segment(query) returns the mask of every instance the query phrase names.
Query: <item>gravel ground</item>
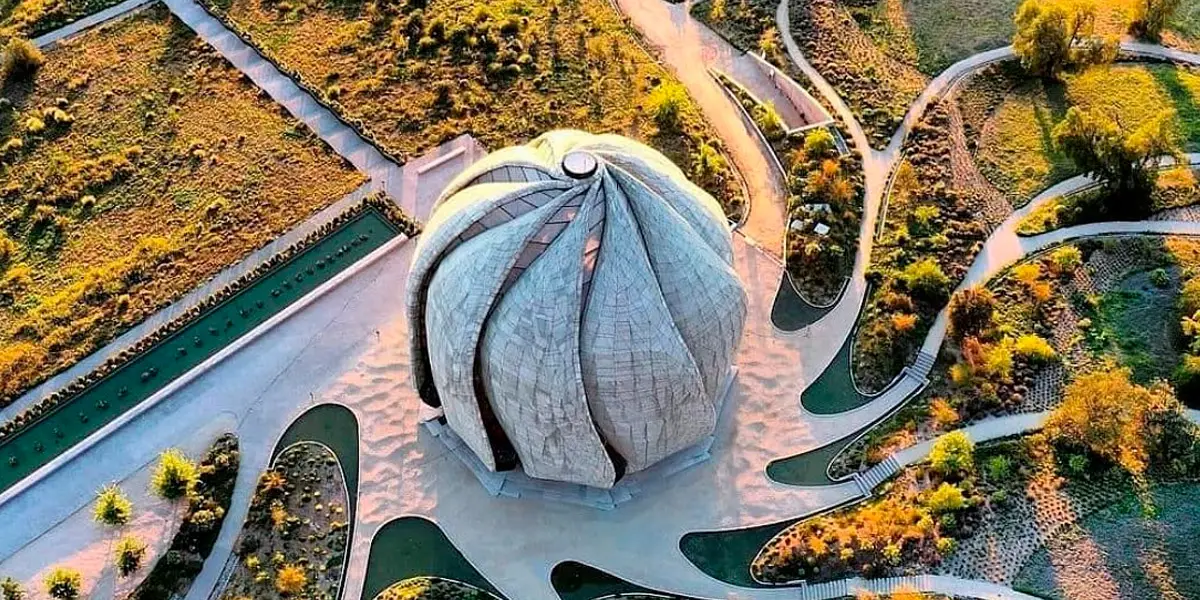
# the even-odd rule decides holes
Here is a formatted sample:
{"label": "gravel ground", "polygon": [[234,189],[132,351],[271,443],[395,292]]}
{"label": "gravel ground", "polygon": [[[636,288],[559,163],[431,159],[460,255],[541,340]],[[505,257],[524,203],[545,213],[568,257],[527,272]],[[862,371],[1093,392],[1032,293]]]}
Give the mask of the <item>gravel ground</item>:
{"label": "gravel ground", "polygon": [[1138,499],[1132,497],[1065,529],[1032,556],[1016,579],[1014,587],[1062,600],[1101,600],[1162,598],[1167,600],[1200,598],[1200,553],[1196,552],[1195,541],[1200,534],[1200,521],[1194,508],[1200,504],[1200,484],[1191,483],[1160,486],[1146,493],[1145,501],[1152,509],[1144,510]]}

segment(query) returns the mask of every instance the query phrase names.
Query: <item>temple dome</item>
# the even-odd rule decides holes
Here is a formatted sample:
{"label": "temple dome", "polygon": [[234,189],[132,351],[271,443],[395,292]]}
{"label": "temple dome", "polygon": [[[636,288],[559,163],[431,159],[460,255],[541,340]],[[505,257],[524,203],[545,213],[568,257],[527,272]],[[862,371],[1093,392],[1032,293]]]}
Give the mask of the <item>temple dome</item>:
{"label": "temple dome", "polygon": [[746,311],[746,296],[733,268],[730,227],[718,203],[659,152],[621,136],[555,130],[525,145],[498,150],[471,166],[444,190],[418,243],[408,285],[414,385],[427,405],[442,406],[447,424],[491,471],[521,467],[531,477],[609,488],[625,474],[641,470],[713,434],[721,392],[742,333]]}

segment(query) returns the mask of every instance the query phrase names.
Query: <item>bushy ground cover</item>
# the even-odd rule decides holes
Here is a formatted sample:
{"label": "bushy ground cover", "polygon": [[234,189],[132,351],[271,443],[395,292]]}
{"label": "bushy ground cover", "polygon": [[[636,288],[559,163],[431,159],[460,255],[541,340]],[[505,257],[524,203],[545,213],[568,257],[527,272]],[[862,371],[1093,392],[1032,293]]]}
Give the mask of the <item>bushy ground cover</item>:
{"label": "bushy ground cover", "polygon": [[1130,371],[1105,365],[1076,379],[1066,391],[1066,400],[1047,420],[1043,431],[1013,440],[989,443],[976,448],[962,432],[947,434],[934,443],[927,461],[905,469],[868,502],[795,524],[768,543],[751,567],[766,582],[800,578],[818,582],[852,576],[881,577],[937,571],[967,578],[986,579],[1007,585],[1037,546],[1066,526],[1128,494],[1162,484],[1200,476],[1200,448],[1196,426],[1188,420],[1169,386],[1159,383],[1144,388],[1130,381]]}
{"label": "bushy ground cover", "polygon": [[971,139],[978,140],[974,152],[980,171],[1019,206],[1054,183],[1077,173],[1077,169],[1054,145],[1052,132],[1070,106],[1102,110],[1119,116],[1124,127],[1131,128],[1164,112],[1173,111],[1177,116],[1179,136],[1186,151],[1200,147],[1200,110],[1196,96],[1200,93],[1200,74],[1190,67],[1165,64],[1127,63],[1094,67],[1082,72],[1065,75],[1062,82],[1048,82],[1028,78],[1013,62],[988,69],[967,81],[960,102]]}
{"label": "bushy ground cover", "polygon": [[287,449],[277,457],[272,468],[261,475],[233,558],[238,563],[220,596],[225,599],[299,597],[321,600],[331,600],[339,596],[349,536],[346,484],[336,458],[327,448],[318,444],[301,442]]}
{"label": "bushy ground cover", "polygon": [[225,434],[216,441],[199,463],[197,471],[197,483],[187,495],[187,507],[181,519],[180,525],[166,553],[157,561],[152,569],[126,600],[157,600],[165,598],[186,596],[195,578],[200,572],[219,535],[224,518],[231,502],[240,462],[237,438],[232,434]]}
{"label": "bushy ground cover", "polygon": [[[1128,237],[1073,243],[1030,258],[996,276],[983,287],[961,292],[951,301],[951,329],[930,376],[930,386],[836,458],[831,470],[835,477],[861,471],[901,449],[986,418],[1051,409],[1061,401],[1064,382],[1072,376],[1106,360],[1131,369],[1136,382],[1176,378],[1184,348],[1178,332],[1182,311],[1175,308],[1181,293],[1181,274],[1197,270],[1199,245],[1190,238]],[[1180,399],[1189,399],[1180,384]]]}
{"label": "bushy ground cover", "polygon": [[123,0],[8,0],[0,4],[0,40],[15,36],[32,38],[37,37],[121,2]]}
{"label": "bushy ground cover", "polygon": [[[1023,235],[1035,235],[1061,228],[1113,219],[1106,209],[1109,205],[1099,191],[1094,190],[1050,199],[1033,211],[1018,224],[1018,234]],[[1147,215],[1171,209],[1182,208],[1200,203],[1200,188],[1197,184],[1195,172],[1189,168],[1175,168],[1160,172],[1154,191],[1145,209]],[[1121,204],[1120,198],[1115,203]]]}
{"label": "bushy ground cover", "polygon": [[299,123],[289,118],[160,5],[51,49],[33,81],[8,85],[0,117],[5,182],[0,202],[0,401],[5,404],[33,385],[69,365],[250,252],[354,189],[364,179]]}
{"label": "bushy ground cover", "polygon": [[[852,151],[846,155],[839,154],[832,132],[825,128],[789,132],[773,106],[763,104],[737,82],[724,75],[718,75],[719,79],[738,101],[765,138],[784,169],[789,189],[787,230],[785,258],[792,281],[807,301],[823,306],[836,299],[853,267],[860,227],[865,186],[861,158],[857,152]],[[830,228],[823,236],[814,230],[819,224]]]}
{"label": "bushy ground cover", "polygon": [[897,52],[893,47],[881,48],[876,42],[884,35],[876,31],[864,32],[850,9],[859,10],[870,2],[827,0],[792,0],[789,7],[793,37],[808,60],[845,100],[863,126],[872,146],[879,148],[885,147],[913,101],[924,87],[927,79],[911,62],[905,62],[908,52]]}
{"label": "bushy ground cover", "polygon": [[732,219],[739,219],[744,201],[732,170],[719,153],[719,141],[681,84],[648,54],[618,13],[604,0],[555,1],[509,0],[409,0],[405,2],[340,3],[329,0],[206,0],[274,60],[297,73],[348,119],[363,121],[374,138],[402,158],[420,153],[463,133],[470,133],[492,149],[524,142],[549,129],[566,128],[618,133],[647,142],[668,156],[720,201]]}
{"label": "bushy ground cover", "polygon": [[979,175],[968,155],[967,143],[954,101],[950,99],[931,105],[906,141],[903,160],[897,166],[882,215],[882,228],[874,243],[867,278],[872,287],[856,335],[853,366],[858,384],[867,391],[879,390],[913,359],[924,336],[956,286],[965,275],[987,235],[1011,210],[1011,206]]}
{"label": "bushy ground cover", "polygon": [[[925,74],[933,76],[958,61],[981,52],[1002,47],[1010,43],[1015,29],[1013,17],[1021,0],[843,0],[851,9],[857,21],[884,51],[898,54]],[[1183,0],[1163,35],[1163,44],[1193,50],[1200,38],[1200,0]],[[1127,32],[1135,0],[1096,0],[1096,29],[1099,34],[1121,35]]]}

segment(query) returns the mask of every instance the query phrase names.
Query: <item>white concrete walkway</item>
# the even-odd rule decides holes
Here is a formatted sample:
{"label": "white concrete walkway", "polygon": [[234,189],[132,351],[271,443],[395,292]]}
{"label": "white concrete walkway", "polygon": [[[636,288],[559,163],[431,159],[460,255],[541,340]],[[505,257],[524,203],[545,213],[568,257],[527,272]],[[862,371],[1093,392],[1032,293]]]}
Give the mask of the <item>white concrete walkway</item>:
{"label": "white concrete walkway", "polygon": [[126,0],[113,6],[88,16],[48,33],[33,39],[32,43],[39,48],[44,48],[95,26],[116,18],[153,3],[156,0]]}
{"label": "white concrete walkway", "polygon": [[[407,179],[402,169],[349,126],[341,122],[336,116],[207,12],[194,0],[162,0],[174,14],[275,100],[316,133],[337,152],[370,178],[377,189],[383,189],[410,214],[423,221],[431,211],[433,198],[422,204],[417,203],[418,197],[412,193],[415,185],[411,177]],[[462,150],[447,148],[444,152],[455,153],[455,160],[473,160],[483,154],[483,149],[472,142]]]}
{"label": "white concrete walkway", "polygon": [[781,107],[785,101],[754,62],[688,13],[689,3],[671,3],[658,0],[615,0],[621,10],[641,33],[644,39],[686,87],[723,143],[725,150],[744,177],[749,190],[748,207],[749,213],[741,230],[758,244],[777,257],[781,256],[786,215],[787,185],[771,168],[769,151],[756,139],[751,125],[745,124],[729,99],[706,69],[713,68],[727,73]]}

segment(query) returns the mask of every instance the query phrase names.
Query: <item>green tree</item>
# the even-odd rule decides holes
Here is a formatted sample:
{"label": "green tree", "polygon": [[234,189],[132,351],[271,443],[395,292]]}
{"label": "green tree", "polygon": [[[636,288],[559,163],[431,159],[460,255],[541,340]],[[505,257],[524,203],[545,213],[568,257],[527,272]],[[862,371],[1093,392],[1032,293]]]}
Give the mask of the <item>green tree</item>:
{"label": "green tree", "polygon": [[183,497],[192,489],[198,476],[197,466],[178,449],[169,449],[161,453],[159,463],[153,475],[151,485],[156,494],[167,500],[175,500]]}
{"label": "green tree", "polygon": [[1130,23],[1129,30],[1133,35],[1154,41],[1158,40],[1169,19],[1180,5],[1180,0],[1137,0],[1133,8],[1133,15]]}
{"label": "green tree", "polygon": [[114,552],[114,564],[121,577],[127,577],[137,571],[142,564],[147,550],[147,544],[135,536],[129,535],[120,539],[116,545]]}
{"label": "green tree", "polygon": [[111,484],[101,489],[97,496],[93,514],[94,520],[98,523],[109,526],[120,526],[128,523],[132,513],[132,504],[122,490],[115,484]]}
{"label": "green tree", "polygon": [[806,158],[810,160],[817,160],[831,157],[836,150],[836,144],[833,136],[828,129],[821,127],[809,131],[805,136],[803,144],[803,151]]}
{"label": "green tree", "polygon": [[44,578],[44,583],[47,593],[55,600],[77,600],[82,586],[82,576],[79,571],[63,567],[56,567]]}
{"label": "green tree", "polygon": [[901,272],[901,277],[910,291],[915,295],[931,301],[940,301],[945,299],[950,283],[949,278],[945,275],[940,266],[934,259],[928,258],[911,264]]}
{"label": "green tree", "polygon": [[19,582],[10,577],[6,577],[0,581],[0,597],[4,600],[23,600],[25,597],[25,591]]}
{"label": "green tree", "polygon": [[1093,3],[1085,0],[1023,0],[1014,17],[1016,28],[1012,44],[1014,52],[1026,69],[1036,75],[1047,78],[1056,78],[1067,68],[1112,62],[1116,56],[1118,46],[1115,38],[1097,36],[1094,31],[1095,7]]}
{"label": "green tree", "polygon": [[[1076,106],[1069,109],[1063,121],[1056,126],[1053,133],[1055,144],[1080,170],[1102,183],[1106,189],[1106,208],[1121,213],[1135,213],[1148,208],[1148,201],[1157,179],[1160,157],[1168,156],[1179,159],[1180,153],[1175,117],[1174,113],[1162,113],[1138,125],[1123,125],[1118,116],[1110,116],[1098,110],[1086,110]],[[1129,201],[1121,206],[1113,205],[1116,200]]]}
{"label": "green tree", "polygon": [[692,174],[696,183],[706,189],[713,189],[719,183],[726,168],[726,164],[724,159],[714,146],[702,141],[693,155],[693,163]]}

